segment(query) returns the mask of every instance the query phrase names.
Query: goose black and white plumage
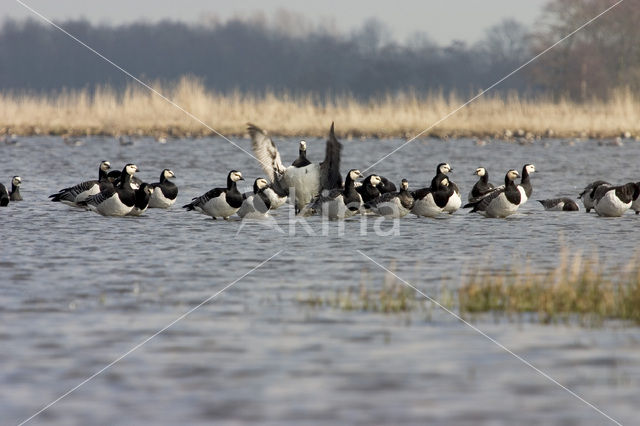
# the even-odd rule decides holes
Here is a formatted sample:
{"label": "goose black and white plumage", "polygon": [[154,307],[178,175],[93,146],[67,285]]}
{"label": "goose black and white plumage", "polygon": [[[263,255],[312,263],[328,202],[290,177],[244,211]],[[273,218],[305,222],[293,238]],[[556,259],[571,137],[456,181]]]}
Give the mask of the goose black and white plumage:
{"label": "goose black and white plumage", "polygon": [[79,202],[85,201],[90,196],[99,194],[103,190],[111,185],[108,179],[107,171],[112,167],[108,161],[101,161],[99,168],[98,180],[92,180],[83,182],[71,187],[65,188],[61,190],[56,194],[50,195],[51,200],[55,202],[61,202],[76,208]]}
{"label": "goose black and white plumage", "polygon": [[586,212],[589,213],[594,206],[595,198],[594,200],[595,191],[599,186],[604,185],[611,186],[610,183],[602,180],[598,180],[591,183],[585,187],[583,191],[579,194],[578,199],[581,199],[585,208]]}
{"label": "goose black and white plumage", "polygon": [[431,181],[431,186],[419,189],[411,193],[415,201],[411,212],[418,216],[431,217],[435,217],[444,212],[449,200],[456,193],[446,174],[440,173]]}
{"label": "goose black and white plumage", "polygon": [[8,206],[10,200],[9,195],[5,186],[1,183],[0,184],[0,207],[3,207]]}
{"label": "goose black and white plumage", "polygon": [[257,178],[254,182],[252,192],[243,194],[243,201],[241,206],[237,213],[242,218],[262,218],[266,217],[271,207],[271,201],[269,197],[265,192],[265,190],[269,189],[269,182],[263,178]]}
{"label": "goose black and white plumage", "polygon": [[[342,178],[339,171],[340,167],[340,158],[342,146],[335,136],[333,123],[332,123],[326,144],[324,161],[319,164],[310,162],[306,157],[306,142],[301,140],[299,148],[299,156],[290,167],[284,167],[277,149],[267,132],[252,124],[248,124],[248,130],[252,140],[252,147],[255,155],[272,184],[272,189],[280,196],[288,195],[294,198],[293,202],[297,212],[299,211],[324,190],[331,190],[340,188],[342,184]],[[294,188],[295,194],[289,194],[290,188]]]}
{"label": "goose black and white plumage", "polygon": [[530,179],[530,174],[536,171],[534,164],[525,164],[522,169],[521,180],[518,186],[523,188],[526,198],[522,200],[521,205],[525,203],[531,196],[532,192],[532,187]]}
{"label": "goose black and white plumage", "polygon": [[382,194],[379,188],[382,182],[381,178],[376,175],[368,175],[362,182],[362,184],[356,187],[356,191],[361,195],[362,200],[365,204],[377,198]]}
{"label": "goose black and white plumage", "polygon": [[135,191],[131,186],[131,177],[140,170],[136,165],[129,163],[123,168],[120,181],[117,185],[109,185],[98,194],[90,196],[85,200],[77,203],[80,206],[86,206],[91,210],[104,216],[124,216],[130,213],[134,207],[136,200],[136,195]]}
{"label": "goose black and white plumage", "polygon": [[579,208],[576,202],[570,198],[566,197],[561,198],[541,200],[536,200],[542,204],[546,211],[578,211]]}
{"label": "goose black and white plumage", "polygon": [[520,185],[516,185],[514,181],[520,176],[516,170],[512,169],[506,173],[504,186],[492,192],[481,200],[475,203],[466,204],[464,208],[473,207],[472,212],[477,212],[487,217],[496,218],[505,218],[515,213],[526,198],[525,189]]}
{"label": "goose black and white plumage", "polygon": [[132,209],[128,214],[130,216],[139,216],[143,214],[147,209],[149,205],[152,195],[157,189],[150,184],[143,182],[137,190],[135,190],[135,201],[134,205]]}
{"label": "goose black and white plumage", "polygon": [[10,194],[9,192],[10,201],[22,201],[23,199],[20,193],[20,188],[22,180],[20,176],[13,176],[12,181],[12,188]]}
{"label": "goose black and white plumage", "polygon": [[413,196],[408,190],[409,184],[407,179],[402,179],[399,192],[393,193],[386,193],[364,205],[369,208],[376,214],[389,218],[401,218],[405,216],[411,211],[415,204],[415,200]]}
{"label": "goose black and white plumage", "polygon": [[175,175],[173,171],[169,169],[164,169],[161,173],[159,183],[152,183],[151,186],[153,189],[149,203],[149,208],[169,208],[175,203],[178,193],[178,187],[168,179],[175,178]]}
{"label": "goose black and white plumage", "polygon": [[360,171],[356,169],[352,169],[348,173],[345,180],[344,188],[331,190],[324,195],[319,196],[301,210],[300,215],[307,216],[315,214],[320,214],[331,220],[343,219],[354,215],[358,213],[362,205],[362,198],[355,187],[355,180],[363,177]]}
{"label": "goose black and white plumage", "polygon": [[[462,204],[459,188],[455,183],[448,179],[449,186],[453,189],[453,194],[449,198],[446,205],[443,210],[444,213],[452,214],[460,208]],[[443,175],[449,175],[447,174],[454,171],[448,163],[440,163],[436,169],[436,176],[432,179],[432,183],[431,187],[433,188],[436,183],[436,180]]]}
{"label": "goose black and white plumage", "polygon": [[640,194],[640,185],[630,182],[626,184],[618,186],[612,186],[600,185],[595,189],[594,198],[594,209],[599,216],[612,217],[618,217],[631,207],[633,200],[638,198]]}
{"label": "goose black and white plumage", "polygon": [[182,207],[190,211],[195,210],[206,215],[210,216],[214,219],[218,218],[222,218],[226,220],[232,215],[238,211],[242,204],[243,200],[242,194],[237,190],[237,182],[244,179],[240,171],[231,170],[227,177],[227,184],[226,188],[214,188],[201,196],[193,198],[192,202]]}
{"label": "goose black and white plumage", "polygon": [[495,189],[494,185],[489,182],[489,175],[487,170],[483,167],[478,167],[473,174],[479,176],[479,180],[475,183],[471,191],[468,196],[468,202],[473,203],[481,200],[485,196],[489,193]]}

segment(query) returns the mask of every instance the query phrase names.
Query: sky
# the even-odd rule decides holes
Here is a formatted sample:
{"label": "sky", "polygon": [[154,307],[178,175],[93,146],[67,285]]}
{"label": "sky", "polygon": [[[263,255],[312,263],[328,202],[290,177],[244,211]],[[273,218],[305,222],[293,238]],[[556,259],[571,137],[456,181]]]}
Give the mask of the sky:
{"label": "sky", "polygon": [[[167,18],[188,22],[201,22],[205,17],[216,16],[222,21],[235,16],[250,16],[262,12],[268,17],[280,10],[287,10],[301,14],[314,23],[331,23],[340,31],[348,33],[359,27],[366,20],[373,17],[385,23],[391,32],[391,37],[401,43],[417,32],[423,32],[436,42],[445,46],[455,39],[471,43],[480,39],[488,28],[506,18],[513,18],[526,25],[532,25],[539,16],[542,7],[548,0],[343,0],[304,1],[294,0],[237,0],[233,1],[205,0],[105,0],[20,0],[44,15],[55,20],[85,18],[95,23],[119,24],[142,20],[153,22]],[[0,21],[8,18],[21,19],[35,16],[14,0],[2,0],[3,5],[0,9]]]}

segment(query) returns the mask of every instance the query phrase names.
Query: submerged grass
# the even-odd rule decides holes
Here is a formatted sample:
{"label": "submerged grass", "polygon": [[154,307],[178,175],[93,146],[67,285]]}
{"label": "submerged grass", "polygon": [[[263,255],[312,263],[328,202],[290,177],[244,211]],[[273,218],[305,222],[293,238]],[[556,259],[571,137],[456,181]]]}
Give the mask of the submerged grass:
{"label": "submerged grass", "polygon": [[637,255],[626,265],[619,265],[614,268],[606,268],[601,260],[595,255],[588,259],[580,254],[570,256],[563,254],[557,268],[541,273],[532,272],[530,265],[520,264],[510,270],[493,271],[489,270],[478,270],[471,273],[458,291],[458,301],[460,314],[472,314],[489,312],[508,315],[528,313],[535,314],[539,320],[544,323],[568,320],[574,318],[587,323],[596,323],[607,319],[626,320],[640,324],[640,259]]}
{"label": "submerged grass", "polygon": [[[210,92],[197,78],[185,77],[174,84],[153,84],[159,91],[224,135],[245,135],[246,121],[254,122],[274,134],[285,137],[294,136],[325,137],[331,121],[337,121],[337,131],[341,137],[412,137],[442,118],[466,101],[456,95],[446,96],[436,93],[424,96],[409,91],[361,102],[349,96],[286,95],[269,94],[258,96],[236,93],[225,95]],[[148,90],[132,84],[122,91],[107,87],[90,90],[63,91],[49,96],[25,93],[0,93],[0,133],[70,135],[147,135],[159,137],[194,137],[214,135],[212,131]],[[580,138],[640,137],[640,99],[628,90],[619,90],[609,100],[577,103],[566,100],[555,101],[546,98],[523,99],[515,95],[503,97],[488,94],[464,108],[426,133],[424,137],[485,137],[502,139],[547,137]]]}
{"label": "submerged grass", "polygon": [[[439,303],[451,310],[458,310],[462,317],[491,314],[513,320],[516,316],[543,323],[574,322],[584,325],[598,325],[607,320],[622,320],[640,324],[640,256],[635,256],[625,265],[607,267],[597,255],[586,257],[579,253],[569,256],[564,248],[558,266],[550,270],[535,272],[529,263],[521,262],[506,270],[476,269],[465,275],[462,285],[454,292],[444,284],[437,298]],[[316,308],[325,307],[347,311],[394,313],[426,312],[431,317],[431,305],[425,298],[394,278],[392,274],[386,274],[383,286],[372,289],[371,279],[365,276],[357,288],[350,288],[327,295],[312,293],[297,298],[298,303]]]}

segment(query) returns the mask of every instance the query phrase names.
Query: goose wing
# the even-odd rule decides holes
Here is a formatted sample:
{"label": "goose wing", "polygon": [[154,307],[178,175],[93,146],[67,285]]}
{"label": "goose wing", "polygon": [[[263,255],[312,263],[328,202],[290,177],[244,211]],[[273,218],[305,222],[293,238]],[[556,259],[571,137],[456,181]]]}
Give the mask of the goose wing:
{"label": "goose wing", "polygon": [[326,143],[325,155],[325,159],[320,165],[320,182],[321,190],[330,190],[342,187],[342,177],[340,173],[340,165],[342,145],[335,136],[334,129],[334,125],[333,121],[329,133],[329,137]]}
{"label": "goose wing", "polygon": [[85,181],[71,187],[68,187],[60,190],[57,194],[53,194],[48,197],[55,201],[66,200],[71,202],[75,202],[76,197],[80,194],[91,189],[95,185],[99,184],[99,180],[92,180],[88,181]]}
{"label": "goose wing", "polygon": [[470,203],[466,204],[463,208],[473,207],[472,212],[481,211],[485,211],[491,202],[493,200],[505,191],[505,187],[506,186],[502,185],[486,195],[478,201],[474,203]]}
{"label": "goose wing", "polygon": [[248,122],[248,131],[252,141],[252,147],[254,154],[260,163],[264,171],[272,182],[276,182],[286,169],[283,164],[278,151],[274,143],[266,131]]}
{"label": "goose wing", "polygon": [[85,200],[77,204],[83,206],[97,206],[111,197],[116,193],[114,186],[109,186],[99,193],[95,195],[90,196]]}

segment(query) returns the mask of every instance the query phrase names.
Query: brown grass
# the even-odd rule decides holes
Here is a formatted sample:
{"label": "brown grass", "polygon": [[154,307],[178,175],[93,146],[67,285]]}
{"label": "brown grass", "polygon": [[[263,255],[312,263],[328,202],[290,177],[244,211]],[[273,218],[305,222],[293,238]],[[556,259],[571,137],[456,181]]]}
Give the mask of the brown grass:
{"label": "brown grass", "polygon": [[[154,85],[159,91],[224,135],[244,135],[247,121],[253,122],[280,136],[325,137],[330,121],[336,121],[338,134],[343,137],[412,137],[439,120],[464,102],[463,98],[455,96],[445,97],[439,94],[422,97],[412,93],[399,93],[363,103],[347,96],[320,97],[309,95],[298,96],[269,94],[260,97],[240,94],[222,95],[207,91],[196,78],[182,78],[177,84]],[[132,85],[120,93],[106,86],[95,90],[65,91],[51,96],[10,93],[0,93],[0,133],[70,135],[146,135],[170,137],[192,137],[213,135],[211,131],[164,100],[138,85]],[[584,138],[610,138],[622,135],[640,137],[640,100],[629,91],[620,90],[608,101],[596,101],[578,104],[566,100],[555,102],[548,99],[524,100],[515,95],[503,99],[489,94],[461,110],[424,135],[436,137],[529,138],[541,137]]]}
{"label": "brown grass", "polygon": [[640,256],[636,256],[626,265],[620,265],[616,268],[606,268],[597,256],[586,258],[579,253],[571,257],[564,253],[558,266],[552,270],[540,273],[532,272],[530,265],[519,264],[511,270],[494,271],[486,270],[474,271],[458,291],[458,301],[461,314],[471,314],[485,312],[509,315],[527,313],[535,314],[541,322],[552,322],[574,318],[591,323],[609,319],[630,320],[640,324]]}

